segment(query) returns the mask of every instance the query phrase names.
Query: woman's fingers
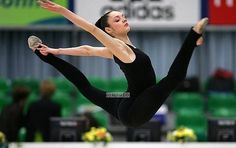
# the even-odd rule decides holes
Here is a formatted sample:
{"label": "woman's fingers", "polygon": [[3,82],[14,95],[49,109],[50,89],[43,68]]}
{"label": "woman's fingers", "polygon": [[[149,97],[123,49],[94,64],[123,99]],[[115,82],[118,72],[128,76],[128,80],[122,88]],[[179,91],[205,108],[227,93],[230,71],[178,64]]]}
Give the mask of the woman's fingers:
{"label": "woman's fingers", "polygon": [[48,5],[43,3],[40,3],[40,7],[47,9],[49,9],[51,6]]}
{"label": "woman's fingers", "polygon": [[47,48],[41,47],[43,48],[39,48],[40,51],[47,51]]}
{"label": "woman's fingers", "polygon": [[42,55],[47,55],[48,53],[48,48],[41,47],[43,48],[39,48],[40,53],[44,54]]}
{"label": "woman's fingers", "polygon": [[45,9],[52,10],[50,11],[55,11],[57,8],[55,4],[47,2],[43,2],[39,0],[38,2],[40,6],[41,7]]}
{"label": "woman's fingers", "polygon": [[41,43],[39,43],[40,46],[45,48],[49,48],[47,46]]}
{"label": "woman's fingers", "polygon": [[48,9],[48,8],[47,4],[44,3],[40,1],[38,1],[38,2],[40,6],[41,7],[47,9]]}
{"label": "woman's fingers", "polygon": [[43,44],[40,44],[38,45],[42,47],[38,48],[38,49],[40,52],[46,54],[44,53],[48,53],[48,47],[47,46]]}
{"label": "woman's fingers", "polygon": [[38,0],[38,3],[43,4],[48,4],[52,5],[53,3],[47,0]]}
{"label": "woman's fingers", "polygon": [[43,0],[45,1],[39,0],[38,1],[38,2],[40,6],[41,7],[52,12],[54,12],[59,13],[62,7],[62,6],[48,0]]}
{"label": "woman's fingers", "polygon": [[43,3],[52,4],[50,5],[54,4],[56,4],[49,0],[37,0]]}
{"label": "woman's fingers", "polygon": [[41,6],[46,5],[46,3],[40,0],[38,0],[37,3]]}
{"label": "woman's fingers", "polygon": [[49,0],[45,0],[48,4],[53,5],[55,5],[55,3]]}
{"label": "woman's fingers", "polygon": [[48,53],[43,51],[40,51],[41,54],[45,56],[49,54]]}

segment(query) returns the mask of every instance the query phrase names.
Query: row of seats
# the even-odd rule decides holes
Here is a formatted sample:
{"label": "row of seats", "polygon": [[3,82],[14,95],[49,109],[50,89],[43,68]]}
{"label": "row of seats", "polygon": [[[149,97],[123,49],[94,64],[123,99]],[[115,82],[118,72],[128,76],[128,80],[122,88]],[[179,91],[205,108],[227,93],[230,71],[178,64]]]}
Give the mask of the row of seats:
{"label": "row of seats", "polygon": [[208,94],[206,99],[199,93],[182,92],[180,93],[175,93],[172,97],[172,107],[176,114],[188,114],[190,110],[191,112],[189,113],[194,114],[202,114],[207,111],[207,112],[210,116],[217,117],[236,117],[236,95],[235,95],[231,93],[219,93],[215,92],[215,93]]}
{"label": "row of seats", "polygon": [[[194,129],[196,131],[199,141],[206,141],[207,124],[207,120],[208,116],[217,117],[236,117],[236,99],[233,94],[225,93],[210,93],[204,97],[201,93],[186,92],[177,92],[172,95],[172,99],[171,101],[173,110],[176,114],[176,126],[187,126]],[[100,124],[107,127],[109,122],[109,117],[102,110],[98,108],[82,95],[76,89],[70,82],[63,78],[53,78],[52,80],[54,81],[57,87],[57,91],[53,97],[53,101],[59,103],[62,107],[62,115],[65,117],[71,116],[75,113],[81,113],[87,110],[91,111]],[[32,90],[33,93],[30,96],[28,100],[25,109],[26,113],[29,105],[33,102],[38,99],[39,81],[32,79],[23,79],[15,80],[10,83],[6,80],[0,79],[0,109],[7,104],[9,104],[11,101],[10,97],[6,95],[12,87],[23,84],[29,86]],[[103,79],[90,78],[89,80],[91,84],[100,89],[111,91],[118,91],[123,92],[127,87],[127,83],[125,79],[121,78],[113,79],[108,81],[104,81]]]}
{"label": "row of seats", "polygon": [[202,94],[194,92],[177,92],[172,95],[172,108],[175,114],[176,114],[176,118],[175,122],[177,127],[182,126],[186,126],[191,128],[194,129],[198,137],[199,142],[200,141],[205,141],[207,137],[207,119],[211,117],[212,118],[235,118],[236,116],[236,97],[234,94],[230,93],[216,93],[218,92],[210,93],[205,97],[204,98]]}
{"label": "row of seats", "polygon": [[[110,80],[106,80],[98,78],[88,78],[88,79],[92,85],[96,86],[97,88],[109,91],[122,91],[126,90],[127,86],[127,82],[125,78],[114,78]],[[40,81],[35,79],[16,79],[11,81],[1,78],[0,79],[0,92],[7,93],[5,92],[9,92],[12,87],[17,86],[25,85],[32,89],[33,92],[38,93]],[[51,79],[56,85],[58,90],[68,93],[71,93],[75,88],[73,84],[64,78],[51,78]]]}
{"label": "row of seats", "polygon": [[[205,92],[213,90],[225,91],[229,92],[230,91],[235,92],[236,88],[236,80],[234,84],[234,80],[216,79],[210,79],[210,78],[206,81],[202,83],[199,82],[198,78],[192,77],[194,78],[189,78],[184,81],[177,90],[188,91],[196,91],[198,92],[203,91]],[[125,78],[113,78],[109,80],[107,79],[95,78],[89,77],[91,78],[88,78],[92,85],[96,86],[97,88],[109,91],[124,91],[127,87],[127,82]],[[10,89],[15,86],[19,85],[24,84],[30,87],[34,92],[38,93],[38,90],[40,81],[35,79],[23,79],[25,78],[12,80],[4,79],[0,77],[0,92],[5,92],[3,93],[9,92]],[[71,93],[75,88],[69,81],[64,78],[58,77],[60,78],[51,78],[56,84],[57,88],[61,91],[68,93]],[[157,82],[159,81],[157,78]]]}
{"label": "row of seats", "polygon": [[[86,111],[90,111],[94,114],[93,115],[98,121],[100,125],[107,127],[109,122],[109,117],[103,110],[99,109],[97,109],[95,105],[94,105],[80,93],[77,90],[69,81],[64,78],[52,78],[51,80],[56,84],[57,90],[54,95],[52,99],[55,103],[56,102],[62,106],[62,116],[64,117],[68,117],[78,113],[82,113]],[[31,79],[18,79],[10,81],[9,80],[1,79],[0,77],[0,111],[5,106],[11,103],[12,101],[11,96],[9,95],[12,88],[16,86],[28,86],[32,91],[32,92],[27,100],[24,110],[25,114],[26,113],[28,109],[30,104],[39,99],[39,88],[40,82],[39,80]],[[115,78],[109,81],[110,82],[102,80],[104,79],[94,78],[89,78],[90,83],[96,87],[103,90],[112,91],[116,91],[121,92],[125,91],[127,87],[127,83],[126,79],[122,78]]]}

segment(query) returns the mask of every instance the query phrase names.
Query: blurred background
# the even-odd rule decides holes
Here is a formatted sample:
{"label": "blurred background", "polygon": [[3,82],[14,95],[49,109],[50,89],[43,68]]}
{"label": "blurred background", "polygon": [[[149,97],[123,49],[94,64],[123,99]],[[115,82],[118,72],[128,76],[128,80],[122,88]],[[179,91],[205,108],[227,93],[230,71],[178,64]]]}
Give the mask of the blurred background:
{"label": "blurred background", "polygon": [[[6,135],[8,142],[32,142],[81,141],[83,133],[93,127],[105,127],[113,137],[113,141],[168,141],[167,133],[181,127],[188,127],[195,132],[198,142],[217,141],[236,141],[236,97],[235,93],[236,55],[236,15],[236,0],[230,0],[100,0],[55,0],[53,1],[64,6],[93,23],[103,14],[107,11],[113,9],[121,11],[126,15],[131,26],[130,38],[134,45],[149,55],[156,73],[157,82],[165,76],[189,30],[201,17],[209,17],[209,25],[204,33],[205,42],[203,46],[196,48],[190,63],[186,80],[172,93],[150,122],[138,128],[129,128],[125,127],[104,111],[87,100],[76,88],[51,66],[42,62],[28,47],[27,40],[30,35],[35,35],[41,38],[46,45],[57,48],[62,47],[73,47],[83,45],[102,46],[94,37],[75,26],[61,16],[41,9],[35,0],[0,0],[0,124],[0,130]],[[79,68],[87,77],[92,84],[101,89],[112,92],[122,92],[126,90],[127,84],[125,77],[114,61],[95,57],[83,57],[61,56],[60,57]]]}

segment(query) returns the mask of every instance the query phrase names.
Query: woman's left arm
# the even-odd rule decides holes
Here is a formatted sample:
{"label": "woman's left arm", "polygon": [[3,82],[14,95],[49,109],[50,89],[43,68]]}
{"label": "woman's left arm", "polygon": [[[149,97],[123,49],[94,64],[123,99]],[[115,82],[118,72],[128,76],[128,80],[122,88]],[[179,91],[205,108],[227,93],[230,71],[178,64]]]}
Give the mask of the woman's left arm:
{"label": "woman's left arm", "polygon": [[128,57],[129,59],[129,53],[128,55],[127,51],[131,51],[130,47],[128,46],[122,41],[118,39],[112,37],[97,27],[93,24],[89,22],[83,18],[77,15],[66,8],[50,1],[48,0],[43,0],[45,1],[39,0],[41,7],[52,12],[58,13],[62,15],[73,23],[77,26],[81,27],[81,28],[90,33],[97,39],[108,49],[109,49],[112,54],[120,58],[120,59],[127,60]]}

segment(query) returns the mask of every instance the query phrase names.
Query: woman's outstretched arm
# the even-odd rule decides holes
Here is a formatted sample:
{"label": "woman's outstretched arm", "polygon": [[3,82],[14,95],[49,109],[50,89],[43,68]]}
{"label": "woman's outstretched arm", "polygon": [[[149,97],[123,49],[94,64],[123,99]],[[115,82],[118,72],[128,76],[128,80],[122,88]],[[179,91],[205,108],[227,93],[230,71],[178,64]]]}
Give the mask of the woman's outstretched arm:
{"label": "woman's outstretched arm", "polygon": [[124,42],[114,38],[109,35],[97,27],[93,24],[89,22],[83,18],[75,14],[66,8],[50,1],[48,0],[39,0],[39,3],[41,7],[49,11],[61,14],[62,15],[69,20],[74,24],[77,26],[81,27],[81,28],[90,33],[106,47],[115,55],[118,57],[122,57],[120,58],[127,56],[128,53],[123,49],[131,50],[129,46],[127,46]]}
{"label": "woman's outstretched arm", "polygon": [[81,56],[96,56],[111,59],[113,58],[113,54],[105,47],[94,47],[86,45],[81,46],[77,47],[65,48],[51,48],[43,44],[39,44],[42,46],[39,49],[42,54],[46,54],[50,53],[56,55],[64,55]]}

